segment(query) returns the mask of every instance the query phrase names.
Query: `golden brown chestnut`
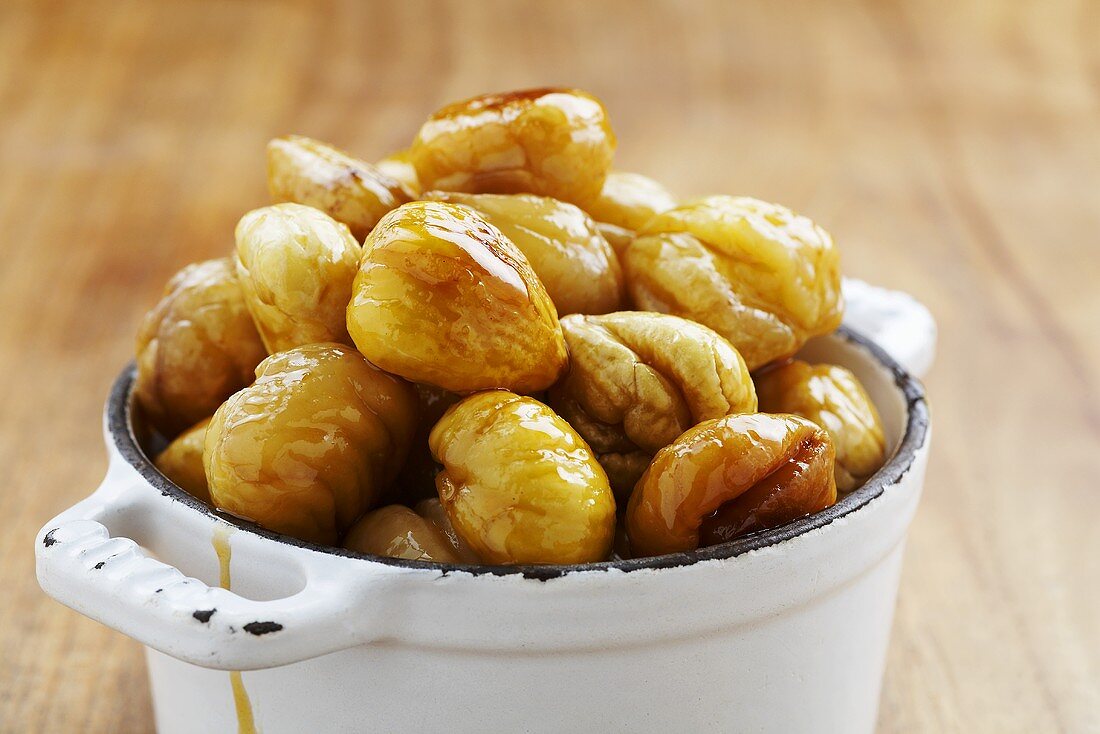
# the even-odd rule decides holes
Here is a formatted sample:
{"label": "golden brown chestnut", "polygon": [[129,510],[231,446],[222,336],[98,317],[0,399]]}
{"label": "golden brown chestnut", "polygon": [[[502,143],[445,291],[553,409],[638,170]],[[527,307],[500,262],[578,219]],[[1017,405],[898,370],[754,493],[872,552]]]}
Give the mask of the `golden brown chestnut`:
{"label": "golden brown chestnut", "polygon": [[266,527],[304,540],[332,544],[372,504],[397,472],[408,451],[416,420],[416,399],[412,386],[377,369],[351,347],[331,343],[308,345],[274,354],[258,366],[256,383],[230,397],[215,414],[207,430],[203,459],[213,505]]}
{"label": "golden brown chestnut", "polygon": [[469,194],[435,191],[424,195],[429,199],[469,206],[502,232],[525,256],[544,285],[560,316],[572,313],[607,313],[621,308],[625,294],[621,267],[612,249],[597,229],[594,221],[577,206],[551,198],[525,194]]}
{"label": "golden brown chestnut", "polygon": [[487,391],[470,396],[449,409],[430,434],[432,455],[444,466],[436,480],[440,500],[457,533],[485,562],[497,564],[568,564],[605,560],[611,552],[615,526],[615,501],[604,472],[581,437],[569,425],[539,401],[504,391]]}
{"label": "golden brown chestnut", "polygon": [[554,382],[566,366],[565,346],[554,305],[523,254],[498,230],[467,206],[420,200],[402,206],[387,215],[368,236],[347,314],[347,325],[357,347],[372,362],[390,373],[460,393],[500,387],[526,393],[544,389]]}
{"label": "golden brown chestnut", "polygon": [[571,358],[568,373],[550,392],[549,404],[581,434],[598,456],[618,497],[627,497],[654,455],[695,424],[732,413],[756,412],[757,401],[753,383],[742,358],[729,342],[707,327],[674,316],[645,312],[622,312],[598,316],[571,315],[560,320]]}
{"label": "golden brown chestnut", "polygon": [[267,173],[270,195],[275,203],[293,202],[319,209],[347,226],[357,241],[361,241],[385,213],[412,198],[413,194],[398,181],[375,166],[357,159],[334,147],[307,137],[294,135],[274,139],[267,145]]}
{"label": "golden brown chestnut", "polygon": [[709,326],[736,346],[751,369],[794,354],[809,337],[834,331],[843,315],[838,254],[829,235],[812,221],[780,206],[742,197],[714,196],[664,212],[651,219],[627,249],[623,262],[633,303],[637,309],[676,314]]}
{"label": "golden brown chestnut", "polygon": [[640,174],[625,172],[613,171],[608,174],[599,197],[585,204],[585,209],[595,220],[607,223],[630,230],[638,230],[648,223],[655,215],[676,207],[677,203],[671,193],[655,180]]}
{"label": "golden brown chestnut", "polygon": [[454,547],[440,528],[411,509],[402,505],[388,505],[366,514],[351,527],[344,538],[343,547],[357,552],[403,559],[456,563],[459,559]]}
{"label": "golden brown chestnut", "polygon": [[846,493],[856,488],[881,467],[885,459],[885,440],[883,428],[877,410],[861,384],[851,371],[839,366],[823,364],[812,365],[796,359],[786,364],[766,369],[755,377],[761,411],[797,414],[812,421],[829,432],[836,451],[835,473],[838,490]]}
{"label": "golden brown chestnut", "polygon": [[134,394],[150,423],[165,436],[172,437],[213,413],[226,398],[252,381],[255,367],[267,354],[246,304],[244,294],[231,262],[225,258],[188,265],[170,280],[160,301],[144,318],[136,339],[137,369]]}
{"label": "golden brown chestnut", "polygon": [[203,451],[206,430],[210,420],[206,418],[182,433],[165,448],[156,458],[154,463],[158,470],[174,483],[191,495],[204,502],[209,503],[210,499],[203,462]]}
{"label": "golden brown chestnut", "polygon": [[419,195],[423,190],[418,179],[415,167],[412,163],[410,152],[406,149],[395,152],[376,162],[375,167],[384,174],[397,181],[404,187],[405,191],[415,196]]}
{"label": "golden brown chestnut", "polygon": [[445,106],[426,120],[409,152],[423,188],[478,193],[534,193],[580,204],[599,195],[608,172],[615,147],[615,139],[602,104],[595,97],[576,89],[546,88],[480,96]]}
{"label": "golden brown chestnut", "polygon": [[266,346],[272,353],[307,344],[330,342],[350,344],[345,315],[362,248],[345,227],[317,208],[291,203],[265,207],[248,212],[239,222],[236,229],[236,266],[249,308]]}
{"label": "golden brown chestnut", "polygon": [[658,453],[632,494],[626,512],[627,530],[633,554],[647,556],[691,550],[724,542],[761,529],[776,527],[829,506],[837,500],[833,471],[834,449],[827,433],[817,425],[799,416],[755,413],[731,415],[697,425]]}

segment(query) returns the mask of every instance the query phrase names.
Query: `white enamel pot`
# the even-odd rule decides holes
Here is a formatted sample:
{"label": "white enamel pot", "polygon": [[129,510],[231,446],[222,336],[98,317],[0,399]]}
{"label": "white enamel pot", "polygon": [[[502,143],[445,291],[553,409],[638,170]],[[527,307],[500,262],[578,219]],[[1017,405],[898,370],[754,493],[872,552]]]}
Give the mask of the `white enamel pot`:
{"label": "white enamel pot", "polygon": [[[867,484],[829,509],[786,526],[692,553],[567,567],[465,567],[370,557],[303,543],[216,515],[157,473],[135,438],[130,414],[132,369],[125,370],[112,389],[104,419],[110,466],[104,482],[91,496],[46,523],[36,539],[37,572],[42,589],[59,601],[147,645],[157,730],[163,734],[250,731],[250,718],[261,732],[769,732],[870,733],[874,725],[905,537],[921,491],[929,443],[928,414],[921,385],[873,340],[847,329],[807,345],[803,358],[846,365],[859,376],[881,412],[893,456]],[[908,365],[927,367],[936,331],[927,311],[904,295],[849,284],[849,314]],[[220,589],[215,537],[228,541],[232,590]]]}

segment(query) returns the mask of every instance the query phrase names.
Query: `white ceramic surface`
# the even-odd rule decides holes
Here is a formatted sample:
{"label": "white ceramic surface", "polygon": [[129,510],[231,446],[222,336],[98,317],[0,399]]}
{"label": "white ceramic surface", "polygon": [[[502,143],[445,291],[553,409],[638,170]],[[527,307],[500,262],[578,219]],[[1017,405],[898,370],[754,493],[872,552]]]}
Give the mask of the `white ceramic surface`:
{"label": "white ceramic surface", "polygon": [[[877,404],[896,455],[870,483],[823,513],[759,535],[690,554],[573,568],[463,569],[342,554],[284,540],[265,532],[235,526],[207,511],[155,473],[135,445],[128,427],[129,373],[123,373],[108,404],[106,432],[111,461],[107,476],[97,492],[44,525],[36,540],[39,582],[51,597],[150,646],[148,658],[158,730],[163,733],[237,731],[239,714],[226,670],[240,670],[257,726],[264,732],[545,732],[678,731],[856,733],[873,731],[906,531],[919,499],[928,449],[927,413],[919,386],[877,349],[850,335],[817,339],[803,351],[806,359],[842,363],[855,371]],[[912,329],[920,320],[902,306],[908,298],[868,288],[849,301],[849,311],[905,312],[905,319],[879,321],[879,333],[904,345],[910,365],[928,364],[934,331]],[[220,534],[231,550],[232,591],[216,588],[219,566],[212,542]]]}

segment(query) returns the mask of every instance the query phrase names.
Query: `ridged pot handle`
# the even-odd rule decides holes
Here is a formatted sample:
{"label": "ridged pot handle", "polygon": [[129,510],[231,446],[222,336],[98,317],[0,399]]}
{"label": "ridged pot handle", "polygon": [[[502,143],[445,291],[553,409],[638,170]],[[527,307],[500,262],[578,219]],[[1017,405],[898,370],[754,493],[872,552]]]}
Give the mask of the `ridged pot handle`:
{"label": "ridged pot handle", "polygon": [[361,631],[347,622],[361,617],[363,585],[350,589],[305,564],[299,569],[305,578],[304,587],[295,594],[269,601],[252,600],[186,575],[173,566],[152,557],[131,538],[113,537],[102,520],[119,511],[120,493],[112,490],[110,476],[97,492],[47,523],[36,537],[37,578],[44,591],[58,601],[142,643],[181,660],[206,667],[230,670],[250,670],[289,664],[343,649],[359,641]]}
{"label": "ridged pot handle", "polygon": [[929,370],[934,360],[937,332],[935,320],[927,308],[907,293],[873,286],[861,280],[845,278],[843,282],[843,293],[846,301],[844,324],[874,341],[911,373],[922,378]]}

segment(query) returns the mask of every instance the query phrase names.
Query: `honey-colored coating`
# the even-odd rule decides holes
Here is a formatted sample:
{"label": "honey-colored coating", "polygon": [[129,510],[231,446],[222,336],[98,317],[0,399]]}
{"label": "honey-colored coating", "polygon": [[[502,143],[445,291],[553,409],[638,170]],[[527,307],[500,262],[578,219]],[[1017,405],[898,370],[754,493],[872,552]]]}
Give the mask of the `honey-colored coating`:
{"label": "honey-colored coating", "polygon": [[404,505],[388,505],[366,514],[351,527],[344,538],[343,547],[357,552],[410,560],[419,560],[451,563],[460,562],[454,547],[438,526]]}
{"label": "honey-colored coating", "polygon": [[635,238],[636,234],[633,230],[628,229],[612,224],[604,222],[596,222],[597,229],[608,243],[621,262],[627,249]]}
{"label": "honey-colored coating", "polygon": [[762,529],[775,527],[827,507],[836,501],[836,489],[833,472],[834,450],[828,434],[815,424],[799,416],[756,413],[731,415],[699,424],[658,453],[632,493],[627,509],[626,520],[632,553],[640,557],[692,550],[726,541]]}
{"label": "honey-colored coating", "polygon": [[334,147],[308,137],[293,135],[271,140],[267,147],[267,172],[269,193],[275,203],[294,202],[319,209],[347,226],[357,241],[361,241],[384,214],[412,198],[413,193],[403,187],[400,181],[388,175],[377,167],[353,157]]}
{"label": "honey-colored coating", "polygon": [[419,195],[423,189],[417,176],[415,167],[412,163],[411,156],[407,148],[393,153],[373,164],[379,171],[400,183],[406,191],[414,196]]}
{"label": "honey-colored coating", "polygon": [[435,191],[425,195],[428,199],[465,205],[472,208],[503,233],[525,256],[544,285],[560,316],[572,313],[607,313],[621,308],[625,295],[621,266],[614,252],[597,229],[594,221],[580,208],[553,198],[524,194],[469,194]]}
{"label": "honey-colored coating", "polygon": [[859,486],[883,465],[885,458],[885,435],[878,412],[861,384],[851,371],[839,366],[823,364],[813,365],[794,359],[789,363],[767,369],[755,376],[762,411],[778,413],[792,413],[811,420],[829,433],[836,450],[835,474],[838,491],[847,493]]}
{"label": "honey-colored coating", "polygon": [[676,207],[677,202],[670,192],[655,180],[640,174],[616,171],[612,171],[608,175],[599,196],[585,205],[585,209],[594,219],[626,229],[635,231],[643,227],[657,214]]}
{"label": "honey-colored coating", "polygon": [[356,346],[372,362],[390,373],[461,394],[491,388],[504,388],[526,393],[548,388],[564,370],[567,357],[555,307],[523,254],[498,230],[467,206],[420,200],[402,206],[385,216],[368,237],[347,314],[347,325]]}
{"label": "honey-colored coating", "polygon": [[602,104],[595,97],[575,89],[544,88],[480,96],[446,106],[432,115],[423,125],[409,152],[423,188],[476,193],[534,193],[580,204],[599,195],[608,172],[615,147],[615,139]]}
{"label": "honey-colored coating", "polygon": [[571,426],[539,401],[504,391],[487,391],[466,398],[446,412],[429,436],[432,454],[445,467],[436,479],[441,502],[457,533],[484,562],[495,564],[570,564],[605,560],[611,552],[615,526],[615,501],[605,474],[586,444]]}
{"label": "honey-colored coating", "polygon": [[205,435],[210,419],[206,418],[182,433],[165,448],[156,458],[154,463],[158,470],[174,483],[191,495],[204,502],[209,503],[210,499],[203,462],[203,455]]}
{"label": "honey-colored coating", "polygon": [[436,526],[448,540],[459,563],[476,564],[481,562],[474,551],[456,532],[446,512],[437,496],[422,500],[415,505],[415,512]]}
{"label": "honey-colored coating", "polygon": [[351,295],[351,286],[357,270],[361,249],[346,227],[318,209],[289,202],[253,210],[240,219],[236,229],[236,268],[252,315],[268,350],[273,353],[307,344],[330,342],[351,343],[346,326],[345,311]]}
{"label": "honey-colored coating", "polygon": [[431,385],[414,383],[419,405],[417,425],[409,455],[386,497],[394,502],[409,505],[417,504],[417,512],[421,500],[436,498],[435,477],[439,467],[432,457],[428,444],[428,437],[431,430],[449,407],[461,400],[461,396]]}
{"label": "honey-colored coating", "polygon": [[252,381],[255,367],[267,354],[246,304],[244,294],[231,262],[227,259],[217,259],[189,265],[177,273],[168,283],[160,301],[144,318],[136,339],[137,371],[134,394],[148,420],[160,433],[170,438],[212,414],[226,398]]}
{"label": "honey-colored coating", "polygon": [[407,453],[416,423],[416,396],[410,385],[377,369],[353,349],[335,343],[307,345],[272,355],[257,367],[255,383],[229,398],[214,416],[207,431],[203,459],[213,505],[266,527],[304,540],[332,544],[372,504],[395,475]]}
{"label": "honey-colored coating", "polygon": [[626,251],[623,262],[633,303],[637,309],[676,314],[709,326],[736,346],[751,369],[794,354],[809,337],[831,332],[840,324],[843,307],[840,286],[839,257],[830,236],[812,221],[781,206],[743,197],[713,196],[664,212],[651,219]]}
{"label": "honey-colored coating", "polygon": [[619,497],[627,497],[654,454],[695,424],[732,413],[756,412],[757,400],[751,377],[740,354],[727,341],[707,327],[674,316],[645,312],[622,312],[598,316],[571,315],[560,320],[570,354],[569,372],[550,392],[548,403],[577,430],[594,450]]}

